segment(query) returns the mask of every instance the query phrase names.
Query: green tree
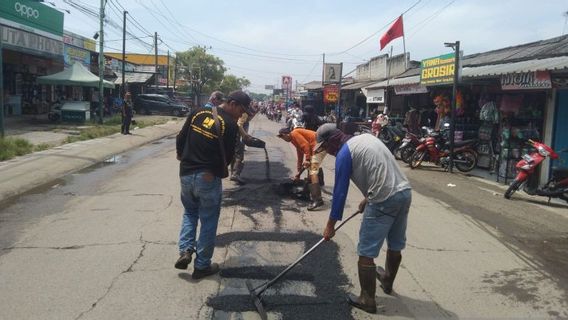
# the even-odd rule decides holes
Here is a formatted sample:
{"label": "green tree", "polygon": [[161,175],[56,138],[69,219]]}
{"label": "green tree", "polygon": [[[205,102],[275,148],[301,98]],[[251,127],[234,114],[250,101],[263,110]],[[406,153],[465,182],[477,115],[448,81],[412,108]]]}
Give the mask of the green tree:
{"label": "green tree", "polygon": [[190,48],[190,50],[176,53],[178,61],[179,70],[180,74],[188,80],[189,84],[189,90],[193,95],[197,97],[197,104],[200,105],[200,97],[202,93],[208,93],[216,90],[223,79],[226,69],[223,60],[213,55],[207,53],[205,48],[197,47]]}
{"label": "green tree", "polygon": [[253,99],[259,101],[263,101],[267,100],[269,96],[267,94],[261,93],[254,93],[252,92],[248,95]]}
{"label": "green tree", "polygon": [[219,90],[227,94],[235,90],[243,90],[247,87],[250,86],[251,82],[247,79],[244,77],[239,78],[234,75],[228,74],[229,75],[225,75],[222,81],[219,86]]}

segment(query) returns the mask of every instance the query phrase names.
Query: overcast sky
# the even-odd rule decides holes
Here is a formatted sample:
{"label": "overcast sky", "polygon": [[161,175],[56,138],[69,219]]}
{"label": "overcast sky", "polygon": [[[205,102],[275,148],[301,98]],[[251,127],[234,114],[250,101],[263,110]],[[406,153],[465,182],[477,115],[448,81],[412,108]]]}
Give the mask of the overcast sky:
{"label": "overcast sky", "polygon": [[[129,21],[127,29],[140,40],[127,40],[127,52],[153,53],[153,32],[158,32],[160,40],[158,47],[161,54],[171,51],[183,51],[197,45],[211,47],[208,52],[223,59],[231,74],[248,78],[253,83],[249,89],[254,92],[264,92],[264,85],[279,83],[281,75],[290,75],[300,83],[321,79],[322,65],[322,53],[326,53],[326,62],[344,62],[344,74],[370,58],[389,52],[390,46],[379,52],[379,38],[399,15],[411,8],[404,16],[406,47],[413,61],[450,52],[442,43],[460,40],[465,55],[559,36],[568,31],[566,23],[567,0],[369,0],[346,1],[326,0],[281,1],[257,0],[224,1],[158,0],[107,0],[106,13],[111,20],[105,30],[105,51],[121,51],[122,8],[126,9],[133,21]],[[100,0],[45,0],[54,3],[57,8],[70,10],[71,14],[65,13],[65,29],[90,38],[98,29],[97,18],[82,12],[69,4],[74,3],[97,12]],[[403,42],[401,38],[392,42],[394,55],[403,53]]]}

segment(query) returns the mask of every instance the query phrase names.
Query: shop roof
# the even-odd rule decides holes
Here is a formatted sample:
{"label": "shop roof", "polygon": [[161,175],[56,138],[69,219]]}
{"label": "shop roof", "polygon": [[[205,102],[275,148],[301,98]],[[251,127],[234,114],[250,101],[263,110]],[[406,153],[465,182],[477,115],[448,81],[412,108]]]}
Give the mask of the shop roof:
{"label": "shop roof", "polygon": [[363,82],[357,82],[346,85],[341,87],[341,90],[355,90],[360,89],[369,85],[373,83],[375,81],[367,81]]}
{"label": "shop roof", "polygon": [[488,65],[472,67],[464,67],[461,75],[465,78],[472,78],[488,76],[498,76],[503,74],[538,71],[545,71],[564,70],[568,69],[568,56],[559,56],[561,57],[556,57],[540,59],[535,59],[523,61],[508,63]]}
{"label": "shop roof", "polygon": [[[135,83],[145,83],[154,75],[151,73],[144,73],[128,72],[126,73],[125,74],[125,82],[130,84]],[[122,82],[122,73],[120,72],[116,72],[116,74],[118,78],[114,80],[115,85],[116,84],[121,84]]]}
{"label": "shop roof", "polygon": [[[391,79],[388,82],[388,86],[402,85],[417,84],[420,82],[420,78],[419,74],[414,76]],[[383,88],[387,87],[387,80],[377,82],[366,87],[365,86],[366,89]]]}
{"label": "shop roof", "polygon": [[301,85],[302,88],[303,86],[305,90],[312,90],[321,89],[322,87],[322,82],[320,81],[312,81]]}

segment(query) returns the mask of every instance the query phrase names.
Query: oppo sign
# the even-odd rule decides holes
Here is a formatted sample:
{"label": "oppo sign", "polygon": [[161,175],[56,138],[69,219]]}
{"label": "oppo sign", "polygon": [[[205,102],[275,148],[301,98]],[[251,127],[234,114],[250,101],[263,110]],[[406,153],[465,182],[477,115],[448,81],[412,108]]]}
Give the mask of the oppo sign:
{"label": "oppo sign", "polygon": [[16,11],[17,12],[22,16],[24,17],[38,19],[40,15],[38,10],[24,4],[19,3],[21,2],[16,2],[14,7]]}

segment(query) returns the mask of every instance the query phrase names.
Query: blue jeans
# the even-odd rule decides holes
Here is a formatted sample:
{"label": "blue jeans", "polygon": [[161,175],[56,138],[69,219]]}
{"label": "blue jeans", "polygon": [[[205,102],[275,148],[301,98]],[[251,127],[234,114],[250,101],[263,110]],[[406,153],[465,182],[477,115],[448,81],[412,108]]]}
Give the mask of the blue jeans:
{"label": "blue jeans", "polygon": [[[214,251],[216,234],[220,213],[222,193],[222,186],[221,179],[206,171],[203,171],[180,177],[181,187],[181,200],[184,207],[184,211],[181,229],[179,239],[179,247],[180,253],[190,249],[196,251],[195,268],[200,269],[204,269],[210,266],[212,256]],[[199,221],[201,224],[199,236],[196,242],[196,236]]]}
{"label": "blue jeans", "polygon": [[374,258],[378,257],[381,248],[385,239],[387,239],[388,249],[395,251],[400,251],[405,248],[406,240],[406,235],[407,219],[411,201],[411,190],[407,189],[396,193],[383,202],[377,203],[368,203],[364,211],[359,234],[358,255],[365,257]]}

